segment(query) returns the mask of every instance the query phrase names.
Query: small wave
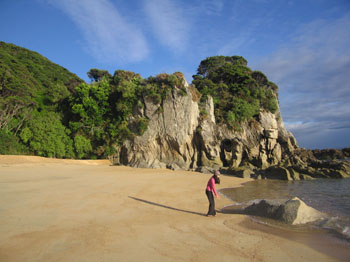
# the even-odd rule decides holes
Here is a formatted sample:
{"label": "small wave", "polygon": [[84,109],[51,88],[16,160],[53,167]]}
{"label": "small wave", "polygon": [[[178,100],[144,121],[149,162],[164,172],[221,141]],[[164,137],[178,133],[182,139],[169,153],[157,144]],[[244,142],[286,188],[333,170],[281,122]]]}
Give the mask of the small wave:
{"label": "small wave", "polygon": [[324,229],[333,233],[343,239],[350,241],[350,218],[348,217],[334,216],[317,223],[316,226],[322,229]]}
{"label": "small wave", "polygon": [[350,239],[350,227],[345,227],[343,231],[341,232]]}

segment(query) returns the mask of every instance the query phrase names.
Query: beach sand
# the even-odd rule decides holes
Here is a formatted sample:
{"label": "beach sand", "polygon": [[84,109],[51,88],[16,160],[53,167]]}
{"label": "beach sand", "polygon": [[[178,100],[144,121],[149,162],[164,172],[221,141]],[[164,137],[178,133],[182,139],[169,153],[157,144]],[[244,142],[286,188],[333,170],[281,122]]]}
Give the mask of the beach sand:
{"label": "beach sand", "polygon": [[[26,156],[0,156],[0,261],[173,261],[319,261],[339,261],[347,258],[344,247],[335,242],[334,246],[340,246],[340,251],[326,246],[324,242],[310,244],[310,238],[303,236],[298,238],[287,232],[281,233],[267,227],[253,223],[244,215],[218,213],[216,217],[206,217],[208,203],[205,193],[205,187],[210,175],[193,172],[158,169],[138,169],[122,166],[111,166],[108,160],[63,160]],[[221,176],[221,184],[218,188],[234,187],[250,180]],[[217,209],[232,203],[222,196],[216,200]]]}

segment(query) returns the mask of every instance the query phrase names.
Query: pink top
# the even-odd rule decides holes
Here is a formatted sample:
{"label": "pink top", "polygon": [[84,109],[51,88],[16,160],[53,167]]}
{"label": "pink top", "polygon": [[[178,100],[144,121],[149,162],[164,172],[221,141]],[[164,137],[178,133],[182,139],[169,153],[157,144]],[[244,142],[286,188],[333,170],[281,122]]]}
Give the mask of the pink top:
{"label": "pink top", "polygon": [[210,191],[214,193],[216,197],[218,197],[218,193],[217,193],[215,185],[215,181],[214,177],[211,177],[208,182],[206,190]]}

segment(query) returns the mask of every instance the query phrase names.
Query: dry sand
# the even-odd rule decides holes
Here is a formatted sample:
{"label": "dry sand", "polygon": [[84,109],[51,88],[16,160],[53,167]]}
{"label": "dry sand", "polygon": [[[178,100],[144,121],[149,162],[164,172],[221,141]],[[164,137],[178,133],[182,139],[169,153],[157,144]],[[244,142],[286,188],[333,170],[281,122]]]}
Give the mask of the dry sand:
{"label": "dry sand", "polygon": [[[251,223],[244,215],[218,213],[217,217],[206,217],[208,202],[205,195],[205,186],[210,176],[194,172],[146,169],[137,169],[120,166],[110,166],[108,160],[61,160],[24,156],[0,156],[0,261],[137,261],[285,261],[337,261],[346,259],[346,253],[332,252],[325,253],[324,241],[314,246],[304,244],[310,240],[306,237],[302,242],[292,233],[277,234],[275,230]],[[238,186],[246,180],[222,176],[220,188]],[[222,196],[216,203],[218,209],[231,202]],[[342,245],[341,250],[346,250]]]}

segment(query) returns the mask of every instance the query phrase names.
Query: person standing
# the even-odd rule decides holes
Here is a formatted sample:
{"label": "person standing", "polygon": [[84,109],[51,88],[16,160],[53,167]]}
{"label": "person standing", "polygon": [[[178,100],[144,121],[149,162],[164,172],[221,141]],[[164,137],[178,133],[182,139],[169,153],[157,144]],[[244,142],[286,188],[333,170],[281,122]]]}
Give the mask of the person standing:
{"label": "person standing", "polygon": [[206,190],[206,194],[209,201],[209,209],[207,215],[208,216],[215,216],[216,214],[215,207],[214,194],[218,199],[220,198],[216,190],[215,184],[220,184],[220,176],[219,178],[220,172],[218,171],[214,171],[214,175],[210,178],[207,184]]}

